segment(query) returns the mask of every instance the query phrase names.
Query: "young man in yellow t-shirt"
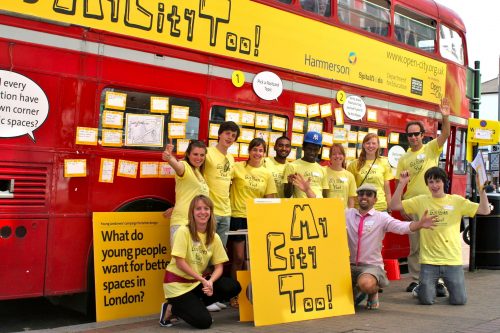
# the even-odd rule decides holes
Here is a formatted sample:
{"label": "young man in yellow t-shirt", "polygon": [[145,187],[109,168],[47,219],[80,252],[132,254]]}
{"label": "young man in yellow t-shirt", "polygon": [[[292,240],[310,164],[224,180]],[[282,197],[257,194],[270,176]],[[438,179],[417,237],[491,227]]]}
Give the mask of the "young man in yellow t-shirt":
{"label": "young man in yellow t-shirt", "polygon": [[284,192],[283,175],[287,162],[287,158],[291,151],[291,142],[289,138],[285,136],[280,136],[275,142],[274,148],[276,155],[273,157],[266,157],[264,160],[264,166],[272,173],[274,180],[277,192],[277,198],[284,198]]}
{"label": "young man in yellow t-shirt", "polygon": [[317,157],[322,144],[322,137],[321,133],[310,131],[305,134],[302,148],[303,150],[301,159],[294,161],[286,165],[283,175],[284,193],[285,197],[289,198],[293,195],[294,198],[305,198],[308,196],[297,187],[293,185],[293,177],[297,174],[302,175],[306,180],[310,180],[310,187],[315,194],[316,198],[323,198],[328,196],[329,186],[325,169],[320,164],[316,162]]}
{"label": "young man in yellow t-shirt", "polygon": [[[425,172],[432,167],[438,166],[439,157],[443,149],[443,146],[450,134],[450,124],[449,119],[450,109],[448,99],[443,99],[440,106],[440,110],[442,117],[442,126],[440,135],[428,143],[424,144],[423,141],[425,130],[424,125],[419,121],[408,122],[406,126],[406,134],[410,148],[400,159],[398,163],[396,175],[397,184],[401,172],[408,171],[410,179],[406,191],[403,196],[405,200],[423,194],[429,194],[424,178]],[[408,268],[410,275],[413,280],[405,291],[411,292],[417,285],[420,270],[419,257],[419,241],[420,233],[416,232],[409,235],[410,247],[410,252],[407,259],[408,263]],[[437,291],[437,296],[446,296],[445,287],[439,283]],[[406,216],[406,220],[412,220],[411,217]]]}
{"label": "young man in yellow t-shirt", "polygon": [[425,194],[401,201],[402,191],[410,179],[409,173],[405,171],[401,173],[399,183],[391,201],[391,209],[399,210],[403,213],[416,215],[420,218],[427,210],[429,215],[437,217],[435,230],[421,230],[420,241],[420,263],[421,267],[417,292],[420,303],[428,305],[433,304],[436,296],[436,284],[439,278],[443,278],[449,293],[449,303],[455,305],[464,305],[467,300],[462,263],[461,240],[459,228],[462,216],[472,217],[477,214],[486,215],[490,213],[488,199],[484,190],[480,190],[480,203],[475,203],[457,195],[445,194],[444,189],[447,179],[445,171],[437,167],[433,167],[425,172],[424,179],[430,194]]}
{"label": "young man in yellow t-shirt", "polygon": [[230,196],[229,198],[231,180],[233,176],[234,162],[234,157],[228,151],[229,147],[236,141],[240,134],[240,130],[237,124],[231,121],[228,121],[221,124],[218,131],[218,144],[214,147],[209,147],[207,150],[204,175],[209,188],[209,196],[214,204],[214,214],[216,219],[217,225],[216,231],[220,238],[224,246],[226,246],[228,237],[226,234],[229,230],[231,211]]}

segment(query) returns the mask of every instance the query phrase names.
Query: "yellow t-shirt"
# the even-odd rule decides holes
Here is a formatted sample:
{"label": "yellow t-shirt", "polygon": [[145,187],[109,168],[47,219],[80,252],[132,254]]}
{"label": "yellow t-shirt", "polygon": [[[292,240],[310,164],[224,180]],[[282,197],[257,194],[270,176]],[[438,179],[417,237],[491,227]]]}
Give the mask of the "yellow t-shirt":
{"label": "yellow t-shirt", "polygon": [[409,171],[410,179],[406,191],[402,198],[407,199],[423,194],[430,194],[427,186],[425,183],[424,175],[427,170],[432,167],[438,166],[438,160],[443,148],[438,145],[437,139],[435,139],[424,145],[421,149],[415,152],[408,150],[399,160],[397,168],[396,179],[399,179],[399,176],[402,171]]}
{"label": "yellow t-shirt", "polygon": [[460,234],[460,224],[462,216],[467,216],[472,217],[476,214],[479,204],[470,201],[457,195],[451,195],[447,194],[442,198],[433,198],[432,195],[422,195],[402,201],[404,211],[409,214],[416,214],[420,220],[424,213],[428,209],[428,215],[440,217],[433,230],[425,229],[420,230],[420,264],[443,265],[462,265],[462,246]]}
{"label": "yellow t-shirt", "polygon": [[175,204],[170,221],[170,225],[184,225],[188,224],[188,212],[191,201],[195,196],[200,194],[209,195],[209,188],[204,178],[196,168],[195,170],[185,161],[181,161],[184,165],[185,170],[183,176],[181,177],[176,174],[175,177],[176,182],[175,185],[176,199]]}
{"label": "yellow t-shirt", "polygon": [[349,197],[357,197],[356,187],[356,183],[354,177],[351,172],[344,169],[340,171],[336,171],[327,166],[325,168],[329,185],[328,198],[339,198],[343,200],[344,204],[344,208],[347,208],[348,201]]}
{"label": "yellow t-shirt", "polygon": [[277,197],[280,198],[284,198],[284,187],[282,179],[283,179],[283,173],[287,162],[283,164],[278,162],[272,157],[267,157],[264,161],[264,165],[266,169],[270,170],[273,176],[277,192]]}
{"label": "yellow t-shirt", "polygon": [[[370,171],[363,184],[373,184],[377,189],[377,201],[374,208],[379,211],[386,211],[388,206],[386,199],[384,188],[384,182],[394,178],[391,168],[386,157],[378,157],[374,164],[373,160],[366,160],[365,165],[358,171],[357,169],[358,159],[349,164],[347,170],[351,172],[354,176],[356,181],[356,186],[359,187],[361,183],[369,171]],[[371,167],[372,163],[374,167]]]}
{"label": "yellow t-shirt", "polygon": [[272,174],[269,170],[262,166],[255,168],[249,165],[245,161],[235,163],[234,169],[234,177],[230,193],[231,201],[232,217],[241,217],[246,218],[247,215],[246,204],[247,199],[258,198],[262,198],[267,195],[276,193],[276,188]]}
{"label": "yellow t-shirt", "polygon": [[221,216],[231,216],[231,207],[229,195],[230,186],[233,173],[234,163],[234,157],[229,153],[225,155],[220,152],[216,147],[209,147],[207,151],[204,174],[210,190],[210,197],[214,204],[214,215]]}
{"label": "yellow t-shirt", "polygon": [[[292,162],[288,164],[285,168],[283,175],[283,183],[286,184],[288,183],[288,175],[297,173],[302,175],[307,181],[310,177],[311,181],[310,185],[312,190],[316,195],[317,198],[323,198],[323,189],[329,189],[326,171],[322,166],[315,162],[311,163],[300,159]],[[293,198],[307,198],[306,194],[295,186],[294,185],[294,189]]]}
{"label": "yellow t-shirt", "polygon": [[[172,258],[166,269],[167,270],[181,277],[192,280],[193,277],[185,273],[176,266],[176,257],[183,258],[195,272],[201,275],[209,265],[214,265],[227,262],[228,258],[219,236],[215,234],[212,243],[206,247],[206,234],[202,233],[197,233],[200,238],[200,242],[194,242],[190,234],[187,226],[182,226],[177,230],[171,254]],[[197,281],[196,282],[180,283],[182,282],[163,283],[165,298],[173,298],[184,294],[195,288],[201,282]]]}

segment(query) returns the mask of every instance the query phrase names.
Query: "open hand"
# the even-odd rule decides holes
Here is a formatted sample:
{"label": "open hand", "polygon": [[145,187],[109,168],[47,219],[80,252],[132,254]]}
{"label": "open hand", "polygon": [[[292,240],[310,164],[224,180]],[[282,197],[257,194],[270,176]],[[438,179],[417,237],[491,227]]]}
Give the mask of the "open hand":
{"label": "open hand", "polygon": [[445,97],[441,100],[440,111],[443,117],[444,116],[449,116],[450,114],[450,102],[448,98]]}
{"label": "open hand", "polygon": [[434,226],[435,228],[438,217],[436,216],[428,215],[428,210],[426,210],[423,215],[419,222],[422,228],[434,230],[433,229]]}

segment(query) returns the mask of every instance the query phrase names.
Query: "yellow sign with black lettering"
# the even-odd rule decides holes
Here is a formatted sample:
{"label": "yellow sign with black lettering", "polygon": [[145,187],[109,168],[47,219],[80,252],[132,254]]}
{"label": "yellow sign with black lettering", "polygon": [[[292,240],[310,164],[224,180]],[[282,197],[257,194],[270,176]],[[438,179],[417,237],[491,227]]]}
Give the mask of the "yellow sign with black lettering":
{"label": "yellow sign with black lettering", "polygon": [[186,48],[283,68],[319,76],[324,78],[345,82],[438,104],[445,94],[446,64],[374,39],[351,32],[255,1],[247,0],[171,0],[167,2],[118,0],[110,1],[95,0],[81,1],[64,0],[52,1],[33,1],[12,0],[0,2],[1,10],[108,31]]}
{"label": "yellow sign with black lettering", "polygon": [[163,283],[164,273],[170,258],[169,229],[169,221],[163,217],[161,212],[106,212],[102,213],[93,213],[93,231],[96,307],[97,321],[103,321],[129,317],[142,316],[158,313],[161,304],[164,300]]}
{"label": "yellow sign with black lettering", "polygon": [[338,199],[283,199],[247,201],[248,225],[254,320],[256,326],[266,325],[343,315],[354,314],[348,246],[343,203]]}
{"label": "yellow sign with black lettering", "polygon": [[468,130],[467,141],[473,143],[478,143],[481,145],[489,145],[498,144],[500,139],[500,121],[485,120],[470,118],[468,121]]}

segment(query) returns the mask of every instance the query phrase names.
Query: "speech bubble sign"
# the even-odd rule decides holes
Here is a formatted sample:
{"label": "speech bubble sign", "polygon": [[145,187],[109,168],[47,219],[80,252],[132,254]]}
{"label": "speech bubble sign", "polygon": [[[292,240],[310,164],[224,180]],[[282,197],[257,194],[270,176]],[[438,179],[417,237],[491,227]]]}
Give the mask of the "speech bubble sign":
{"label": "speech bubble sign", "polygon": [[34,142],[35,140],[33,131],[42,125],[48,116],[49,106],[47,97],[39,85],[27,77],[11,71],[0,70],[0,138],[16,137],[28,134]]}
{"label": "speech bubble sign", "polygon": [[366,113],[366,107],[365,103],[361,97],[354,95],[352,95],[347,97],[343,105],[343,109],[345,114],[349,119],[354,120],[361,120],[364,116]]}
{"label": "speech bubble sign", "polygon": [[253,87],[254,91],[261,99],[266,100],[276,100],[281,94],[283,90],[283,84],[280,78],[274,72],[265,71],[257,74],[254,78],[253,83]]}
{"label": "speech bubble sign", "polygon": [[390,148],[388,152],[388,159],[389,163],[393,168],[397,168],[398,163],[400,158],[406,153],[405,149],[402,146],[396,145]]}

